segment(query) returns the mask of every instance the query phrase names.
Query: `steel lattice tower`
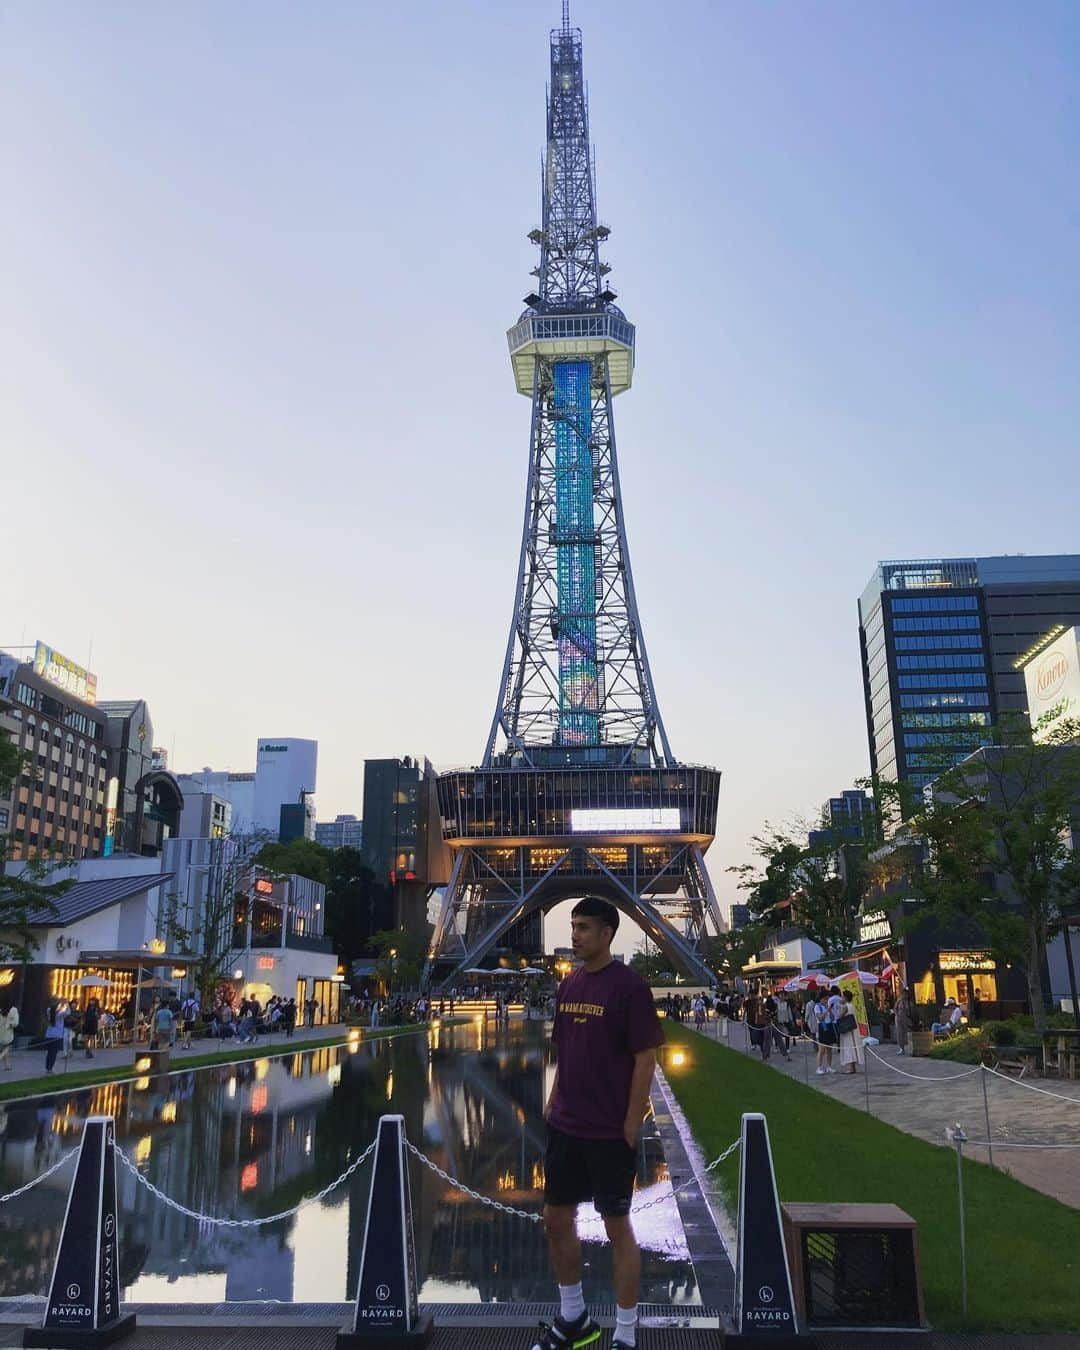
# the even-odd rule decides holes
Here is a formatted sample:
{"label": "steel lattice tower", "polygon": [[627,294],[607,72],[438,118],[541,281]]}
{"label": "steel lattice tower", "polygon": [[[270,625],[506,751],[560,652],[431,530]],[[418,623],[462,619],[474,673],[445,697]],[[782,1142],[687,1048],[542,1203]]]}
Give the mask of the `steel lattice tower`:
{"label": "steel lattice tower", "polygon": [[429,955],[428,971],[449,977],[499,947],[529,954],[539,950],[539,915],[561,900],[587,892],[604,894],[641,924],[677,967],[696,979],[712,978],[696,950],[708,918],[718,932],[723,926],[702,856],[714,836],[720,773],[713,769],[683,766],[673,758],[657,704],[635,597],[619,484],[611,400],[631,386],[636,330],[615,303],[599,248],[611,232],[597,218],[580,29],[571,27],[565,0],[562,26],[551,33],[542,224],[528,235],[539,248],[538,283],[508,339],[517,390],[531,399],[530,463],[514,609],[497,703],[480,769],[441,775],[438,792],[444,836],[455,856]]}

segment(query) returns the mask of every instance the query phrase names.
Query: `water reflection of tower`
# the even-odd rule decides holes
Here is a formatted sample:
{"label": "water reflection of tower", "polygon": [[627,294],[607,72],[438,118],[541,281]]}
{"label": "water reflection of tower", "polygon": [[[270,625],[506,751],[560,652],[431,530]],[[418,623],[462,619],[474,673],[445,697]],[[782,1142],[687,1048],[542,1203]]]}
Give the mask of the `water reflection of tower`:
{"label": "water reflection of tower", "polygon": [[[515,1023],[499,1037],[498,1047],[476,1053],[469,1044],[434,1055],[425,1150],[449,1172],[473,1188],[516,1207],[535,1208],[542,1175],[544,1140],[542,1120],[543,1046],[537,1032],[530,1036],[525,1024]],[[431,1226],[425,1230],[429,1268],[441,1278],[475,1291],[482,1300],[529,1300],[547,1296],[546,1254],[540,1226],[495,1210],[447,1188],[429,1173],[424,1186],[435,1193],[438,1203]]]}

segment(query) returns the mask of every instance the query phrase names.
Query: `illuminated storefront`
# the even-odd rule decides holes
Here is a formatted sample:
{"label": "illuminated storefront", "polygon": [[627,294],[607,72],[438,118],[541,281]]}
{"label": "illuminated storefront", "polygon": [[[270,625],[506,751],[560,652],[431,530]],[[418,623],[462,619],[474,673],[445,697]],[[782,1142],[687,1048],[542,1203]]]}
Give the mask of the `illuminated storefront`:
{"label": "illuminated storefront", "polygon": [[879,909],[860,916],[858,942],[846,959],[859,968],[879,975],[892,967],[894,995],[902,985],[910,988],[916,1004],[942,1006],[947,998],[954,998],[973,1019],[1002,1019],[1028,1010],[1026,983],[1020,973],[998,963],[988,947],[986,934],[974,921],[959,918],[944,922],[931,916],[921,923],[912,922],[919,910],[919,901],[905,900],[887,910]]}

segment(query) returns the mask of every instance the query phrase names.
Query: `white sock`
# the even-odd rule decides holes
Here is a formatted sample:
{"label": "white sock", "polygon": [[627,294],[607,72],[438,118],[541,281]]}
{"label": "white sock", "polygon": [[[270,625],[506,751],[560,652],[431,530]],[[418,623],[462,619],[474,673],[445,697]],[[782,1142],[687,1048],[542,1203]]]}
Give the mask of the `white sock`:
{"label": "white sock", "polygon": [[566,1286],[558,1285],[560,1300],[560,1315],[567,1322],[576,1322],[585,1311],[585,1303],[582,1290],[582,1286],[579,1281],[576,1285]]}
{"label": "white sock", "polygon": [[615,1339],[618,1344],[634,1348],[636,1344],[637,1306],[629,1308],[617,1307],[617,1314],[615,1330]]}

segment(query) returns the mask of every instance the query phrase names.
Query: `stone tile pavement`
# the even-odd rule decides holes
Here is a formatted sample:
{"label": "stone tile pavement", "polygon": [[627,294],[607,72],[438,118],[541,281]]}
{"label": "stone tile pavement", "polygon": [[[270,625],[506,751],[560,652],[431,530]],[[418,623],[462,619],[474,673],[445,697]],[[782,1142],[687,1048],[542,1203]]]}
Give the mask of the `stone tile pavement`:
{"label": "stone tile pavement", "polygon": [[[943,1061],[897,1055],[895,1045],[873,1047],[856,1075],[835,1074],[818,1077],[814,1072],[814,1047],[800,1040],[793,1045],[789,1062],[774,1049],[769,1060],[771,1067],[859,1110],[869,1110],[875,1117],[937,1145],[945,1143],[945,1128],[959,1121],[970,1140],[992,1140],[993,1163],[1026,1184],[1080,1209],[1080,1082],[1054,1079],[1018,1080]],[[727,1023],[728,1035],[723,1034],[724,1023],[709,1022],[706,1034],[733,1049],[760,1058],[758,1050],[751,1048],[745,1023]],[[983,1162],[989,1161],[988,1148],[969,1144],[964,1153]],[[986,1107],[990,1117],[990,1135],[986,1130]],[[1035,1144],[1059,1147],[1014,1147]],[[983,1078],[987,1089],[984,1107]]]}

